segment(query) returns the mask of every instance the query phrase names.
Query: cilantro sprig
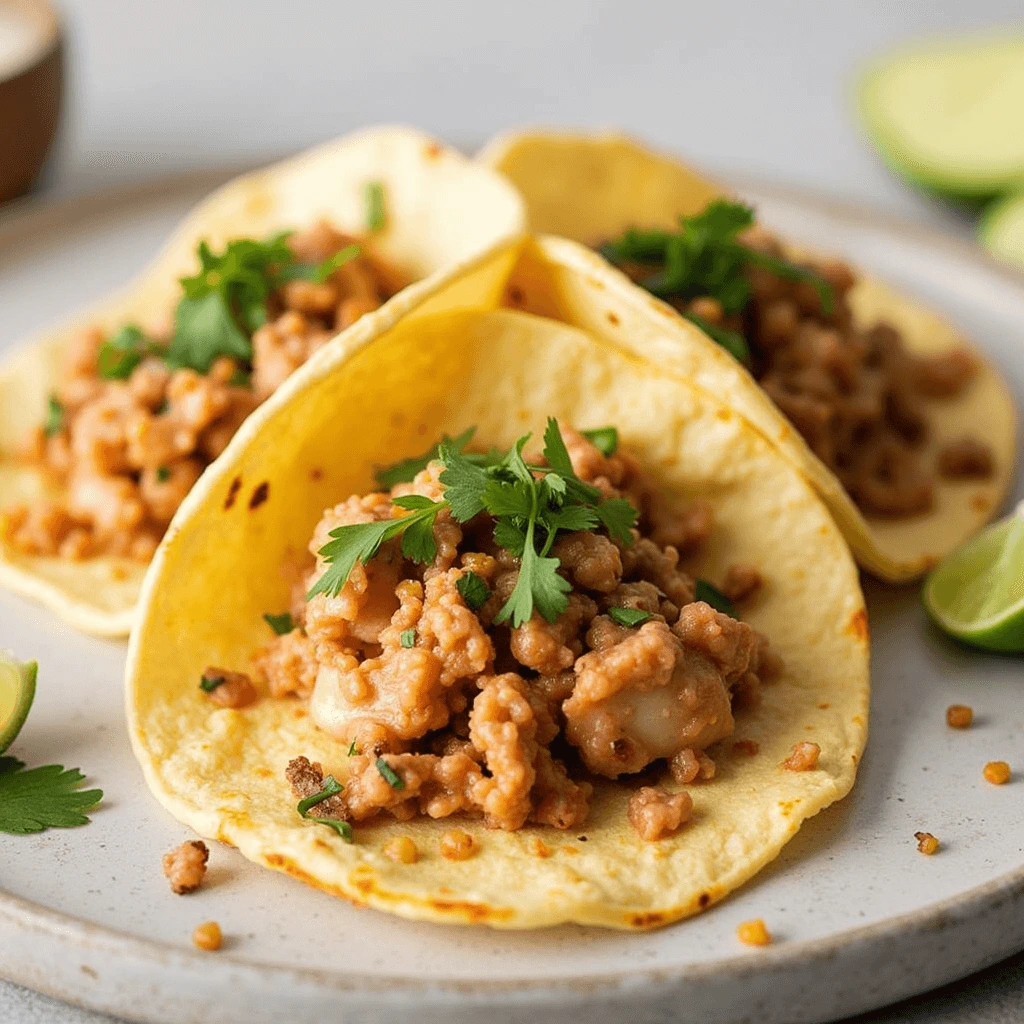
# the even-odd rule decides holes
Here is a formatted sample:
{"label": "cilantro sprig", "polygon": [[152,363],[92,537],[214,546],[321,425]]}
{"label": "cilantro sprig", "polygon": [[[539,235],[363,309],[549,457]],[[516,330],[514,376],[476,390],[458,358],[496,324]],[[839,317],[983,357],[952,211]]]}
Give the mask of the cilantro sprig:
{"label": "cilantro sprig", "polygon": [[698,578],[695,584],[695,601],[703,601],[716,610],[733,618],[740,618],[733,602],[715,586],[706,580]]}
{"label": "cilantro sprig", "polygon": [[86,778],[78,769],[66,769],[61,765],[48,765],[26,770],[24,763],[13,757],[0,757],[0,832],[21,835],[37,833],[49,828],[68,828],[87,824],[89,819],[86,813],[100,803],[104,796],[100,789],[83,790],[79,788]]}
{"label": "cilantro sprig", "polygon": [[53,392],[47,398],[47,409],[43,427],[44,435],[49,438],[54,436],[64,429],[66,422],[65,408]]}
{"label": "cilantro sprig", "polygon": [[316,816],[309,813],[311,808],[342,792],[344,788],[331,774],[324,779],[322,790],[299,801],[297,808],[299,815],[304,819],[313,821],[331,828],[346,842],[351,843],[353,839],[352,828],[348,821]]}
{"label": "cilantro sprig", "polygon": [[[551,623],[566,610],[571,584],[559,573],[560,561],[549,554],[559,533],[603,529],[618,543],[630,545],[638,511],[625,499],[605,499],[599,490],[577,477],[556,420],[549,418],[544,435],[543,465],[528,465],[522,453],[531,435],[522,436],[504,455],[493,451],[484,457],[462,451],[472,433],[442,440],[430,453],[444,465],[439,480],[446,487],[442,501],[415,495],[395,497],[392,504],[409,514],[377,522],[340,526],[329,533],[331,540],[318,551],[328,566],[306,596],[310,599],[319,594],[337,596],[357,562],[365,564],[377,554],[383,544],[400,536],[402,555],[418,563],[432,562],[437,552],[432,529],[438,513],[446,508],[457,522],[465,523],[484,511],[495,520],[494,541],[520,559],[519,577],[512,593],[495,618],[499,623],[509,620],[517,627],[530,619],[535,609]],[[487,599],[485,583],[482,588],[466,576],[460,591],[470,607]],[[407,471],[428,456],[400,464]]]}
{"label": "cilantro sprig", "polygon": [[[715,298],[728,316],[741,312],[749,301],[752,289],[746,270],[752,266],[760,267],[788,280],[808,282],[817,291],[823,312],[830,315],[835,303],[832,287],[821,275],[808,268],[757,251],[742,244],[736,236],[754,223],[754,209],[740,203],[720,199],[712,201],[702,212],[690,217],[680,216],[678,231],[628,229],[623,235],[602,245],[599,250],[612,264],[652,264],[657,268],[637,283],[659,298],[690,300],[704,296]],[[709,335],[736,355],[735,333],[719,329]],[[689,317],[702,328],[707,329],[698,318]]]}

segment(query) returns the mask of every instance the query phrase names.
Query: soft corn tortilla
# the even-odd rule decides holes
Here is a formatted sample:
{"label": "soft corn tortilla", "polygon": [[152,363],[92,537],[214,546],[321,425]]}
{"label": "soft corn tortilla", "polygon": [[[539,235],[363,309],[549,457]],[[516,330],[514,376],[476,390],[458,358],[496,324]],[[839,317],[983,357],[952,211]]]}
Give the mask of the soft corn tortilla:
{"label": "soft corn tortilla", "polygon": [[[23,435],[43,419],[47,396],[58,379],[61,358],[72,336],[91,324],[113,332],[129,320],[147,323],[171,310],[180,294],[179,277],[195,272],[197,242],[206,238],[215,249],[238,237],[262,237],[285,228],[302,228],[324,217],[340,230],[359,235],[365,231],[364,183],[377,180],[383,185],[387,218],[384,230],[373,237],[375,249],[408,281],[418,281],[524,230],[523,204],[511,187],[498,176],[416,130],[402,127],[377,127],[358,132],[225,184],[197,207],[184,220],[149,267],[123,290],[14,351],[0,367],[0,505],[42,499],[47,487],[39,473],[18,464],[12,454]],[[0,550],[0,585],[41,602],[83,631],[108,637],[128,634],[145,566],[124,558],[98,557],[79,562]]]}
{"label": "soft corn tortilla", "polygon": [[[827,510],[802,476],[744,419],[649,356],[646,340],[626,332],[611,336],[498,306],[506,293],[561,279],[567,297],[590,276],[565,257],[583,250],[569,242],[532,242],[499,248],[446,281],[423,289],[401,314],[389,306],[369,315],[315,356],[251,417],[179,510],[147,576],[128,659],[125,696],[132,744],[153,793],[172,814],[204,836],[236,845],[246,857],[349,900],[416,919],[522,929],[572,922],[627,929],[650,929],[706,909],[771,861],[807,818],[849,792],[866,739],[869,689],[867,620],[854,562]],[[297,754],[320,761],[344,783],[345,749],[313,726],[301,702],[266,698],[243,710],[217,709],[198,689],[198,679],[208,664],[248,670],[253,651],[271,635],[260,616],[287,605],[288,584],[279,571],[291,552],[304,550],[323,509],[350,495],[373,490],[373,467],[422,451],[434,438],[477,425],[476,442],[507,446],[529,429],[539,438],[548,414],[585,428],[612,423],[670,494],[706,499],[714,508],[715,529],[696,571],[717,580],[735,560],[755,564],[766,577],[766,588],[745,616],[785,660],[784,677],[765,688],[757,710],[740,713],[735,735],[711,751],[719,770],[711,782],[691,787],[695,816],[677,836],[650,844],[639,838],[625,819],[630,787],[606,780],[597,787],[590,820],[578,833],[533,826],[514,832],[489,831],[472,818],[358,824],[352,846],[316,822],[301,820],[283,770]],[[480,846],[474,858],[456,863],[439,856],[439,838],[452,827],[469,830]],[[821,746],[820,768],[798,774],[779,767],[795,743],[808,738]],[[387,840],[411,835],[421,854],[417,864],[397,864],[382,853]],[[755,757],[730,751],[732,739],[753,739],[760,747]],[[267,500],[251,509],[250,497],[267,483]],[[615,276],[597,260],[596,273],[614,284]]]}
{"label": "soft corn tortilla", "polygon": [[[678,335],[688,349],[682,356],[688,376],[738,411],[769,438],[805,474],[828,505],[864,568],[894,583],[918,577],[997,513],[1011,482],[1015,459],[1016,414],[1010,392],[996,370],[975,351],[982,368],[977,378],[960,398],[934,404],[931,435],[923,456],[930,460],[945,443],[970,433],[991,445],[996,467],[990,479],[962,481],[936,479],[935,507],[926,515],[897,519],[864,516],[831,471],[821,462],[747,371],[709,338],[689,331]],[[532,230],[558,234],[588,244],[616,236],[629,226],[673,228],[680,214],[692,215],[728,191],[673,160],[618,135],[581,135],[529,132],[497,138],[480,155],[481,161],[505,174],[523,194]],[[931,355],[955,347],[972,347],[953,327],[931,311],[869,276],[861,276],[849,297],[856,319],[865,327],[883,319],[898,329],[911,351]],[[667,305],[617,290],[615,302],[634,308],[661,308],[663,320],[680,318]]]}

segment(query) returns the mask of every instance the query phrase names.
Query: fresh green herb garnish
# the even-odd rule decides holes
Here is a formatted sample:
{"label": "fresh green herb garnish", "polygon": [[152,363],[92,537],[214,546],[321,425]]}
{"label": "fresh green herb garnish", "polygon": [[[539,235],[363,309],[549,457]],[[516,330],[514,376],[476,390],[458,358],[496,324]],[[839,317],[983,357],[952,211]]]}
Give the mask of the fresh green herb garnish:
{"label": "fresh green herb garnish", "polygon": [[603,528],[619,543],[630,545],[637,512],[631,503],[623,499],[604,500],[599,490],[576,477],[556,421],[549,418],[545,432],[544,465],[527,465],[521,453],[530,436],[522,437],[507,453],[476,456],[463,453],[459,448],[463,438],[439,443],[436,457],[445,466],[439,478],[446,488],[443,500],[435,502],[423,496],[410,495],[394,498],[393,503],[411,514],[395,519],[339,527],[330,532],[331,541],[318,551],[329,565],[307,596],[339,594],[357,560],[365,565],[385,542],[401,535],[403,556],[419,563],[432,562],[437,552],[432,527],[439,512],[446,507],[457,522],[466,523],[484,510],[495,519],[494,540],[522,561],[515,589],[494,620],[499,623],[511,619],[515,627],[530,619],[535,608],[551,623],[566,609],[570,583],[558,573],[560,560],[548,556],[559,530],[570,532]]}
{"label": "fresh green herb garnish", "polygon": [[823,312],[830,314],[834,307],[834,293],[828,282],[813,270],[757,252],[738,241],[736,236],[754,223],[753,209],[743,204],[721,199],[712,202],[701,212],[691,217],[680,216],[678,232],[629,229],[620,237],[601,246],[600,252],[613,263],[654,264],[659,268],[637,283],[658,297],[688,300],[708,296],[718,300],[727,316],[741,312],[751,297],[751,284],[745,271],[748,266],[758,266],[789,280],[808,282],[817,290]]}
{"label": "fresh green herb garnish", "polygon": [[396,790],[401,790],[405,788],[405,784],[401,777],[395,772],[383,757],[378,757],[376,761],[376,766],[380,774],[391,787]]}
{"label": "fresh green herb garnish", "polygon": [[347,756],[351,757],[359,753],[355,741],[352,741],[348,749]]}
{"label": "fresh green herb garnish", "polygon": [[221,686],[226,682],[226,677],[222,676],[207,676],[204,674],[201,678],[199,686],[202,691],[209,693]]}
{"label": "fresh green herb garnish", "polygon": [[442,435],[442,441],[435,444],[421,455],[408,458],[375,471],[375,479],[380,487],[389,490],[397,484],[412,481],[418,473],[426,469],[430,462],[437,459],[440,445],[444,443],[461,453],[471,440],[475,431],[473,426],[455,438],[451,438],[447,435]]}
{"label": "fresh green herb garnish", "polygon": [[263,616],[264,621],[269,625],[276,635],[281,636],[291,633],[295,627],[290,611],[279,614],[266,613]]}
{"label": "fresh green herb garnish", "polygon": [[241,367],[235,369],[229,382],[230,386],[234,387],[251,389],[251,372]]}
{"label": "fresh green herb garnish", "polygon": [[36,833],[52,827],[68,828],[87,824],[89,819],[85,813],[95,807],[104,798],[100,789],[79,790],[86,777],[77,769],[65,769],[60,765],[49,765],[26,770],[23,762],[13,757],[0,757],[0,832],[22,835]]}
{"label": "fresh green herb garnish", "polygon": [[739,618],[735,605],[719,590],[706,580],[697,579],[695,587],[695,600],[705,602],[716,610],[733,618]]}
{"label": "fresh green herb garnish", "polygon": [[620,625],[626,627],[634,627],[642,625],[652,618],[651,614],[639,609],[620,607],[610,607],[607,612],[608,616],[615,622]]}
{"label": "fresh green herb garnish", "polygon": [[485,580],[472,571],[466,571],[458,580],[456,584],[458,591],[469,608],[473,611],[477,611],[489,599],[490,591]]}
{"label": "fresh green herb garnish", "polygon": [[415,629],[411,628],[405,630],[400,633],[400,643],[403,648],[411,649],[415,646],[417,633]]}
{"label": "fresh green herb garnish", "polygon": [[43,429],[46,437],[52,437],[65,428],[65,411],[63,406],[52,392],[47,398],[47,411]]}
{"label": "fresh green herb garnish", "polygon": [[743,335],[738,332],[730,330],[714,324],[700,316],[691,312],[682,315],[695,325],[723,348],[738,361],[747,366],[751,366],[751,358],[749,346]]}
{"label": "fresh green herb garnish", "polygon": [[128,323],[102,344],[98,354],[98,373],[101,378],[127,380],[145,356],[155,349],[137,325]]}
{"label": "fresh green herb garnish", "polygon": [[172,475],[169,467],[161,465],[156,470],[156,477],[159,482],[166,483]]}
{"label": "fresh green herb garnish", "polygon": [[367,230],[372,233],[377,233],[385,227],[386,219],[384,187],[380,181],[369,181],[364,184],[363,189]]}
{"label": "fresh green herb garnish", "polygon": [[360,255],[361,249],[358,244],[352,244],[343,248],[333,255],[322,262],[313,270],[312,279],[317,283],[323,283],[338,269],[346,263]]}
{"label": "fresh green herb garnish", "polygon": [[274,270],[294,263],[294,255],[286,243],[288,232],[283,232],[263,242],[252,239],[238,239],[227,243],[222,254],[214,253],[205,240],[198,245],[200,271],[195,276],[179,279],[185,293],[176,310],[175,333],[167,353],[167,361],[174,367],[189,367],[204,374],[218,356],[229,356],[247,364],[251,360],[252,350],[249,335],[266,321],[266,300],[279,282]]}
{"label": "fresh green herb garnish", "polygon": [[353,835],[351,825],[346,821],[314,816],[308,813],[311,808],[343,791],[343,787],[333,776],[329,775],[324,779],[322,791],[300,800],[296,808],[301,817],[332,828],[346,842],[352,842]]}
{"label": "fresh green herb garnish", "polygon": [[613,426],[609,426],[588,430],[582,430],[581,434],[589,440],[606,458],[610,458],[617,451],[619,440],[617,428]]}

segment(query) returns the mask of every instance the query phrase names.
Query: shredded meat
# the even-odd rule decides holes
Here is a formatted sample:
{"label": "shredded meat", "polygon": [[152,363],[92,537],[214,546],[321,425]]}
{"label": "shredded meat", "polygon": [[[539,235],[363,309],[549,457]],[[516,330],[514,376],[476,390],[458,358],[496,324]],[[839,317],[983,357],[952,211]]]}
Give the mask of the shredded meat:
{"label": "shredded meat", "polygon": [[220,707],[238,709],[251,705],[258,699],[258,694],[249,676],[244,673],[232,671],[214,666],[205,668],[202,678],[204,682],[215,684],[205,691],[208,698]]}
{"label": "shredded meat", "polygon": [[964,437],[948,443],[939,451],[937,467],[940,476],[951,479],[985,479],[991,477],[994,471],[994,460],[991,446],[972,437]]}
{"label": "shredded meat", "polygon": [[630,824],[641,838],[647,841],[655,841],[674,834],[688,818],[692,811],[692,798],[684,791],[671,793],[657,787],[642,787],[631,796],[628,806],[627,815]]}
{"label": "shredded meat", "polygon": [[550,623],[535,611],[531,619],[512,630],[510,646],[513,656],[523,665],[543,674],[553,675],[571,667],[582,650],[579,634],[597,614],[597,607],[593,600],[582,594],[575,592],[569,595],[568,608],[554,623]]}
{"label": "shredded meat", "polygon": [[168,879],[173,892],[177,894],[188,894],[199,888],[205,876],[209,854],[209,850],[205,843],[198,840],[185,842],[174,850],[164,855],[162,862],[163,872]]}
{"label": "shredded meat", "polygon": [[[215,360],[205,375],[188,368],[171,369],[159,355],[146,354],[123,380],[105,378],[100,356],[107,338],[98,328],[87,328],[69,344],[54,396],[61,412],[59,424],[33,429],[19,451],[59,489],[61,497],[46,510],[10,509],[1,540],[22,553],[76,559],[109,554],[147,563],[176,511],[207,465],[221,454],[245,418],[322,345],[362,313],[375,308],[398,288],[392,272],[363,249],[361,254],[343,265],[320,284],[296,279],[275,290],[267,301],[268,321],[252,334],[251,384],[246,382],[245,366],[225,356]],[[322,262],[354,241],[322,221],[288,238],[294,252],[323,253]],[[147,341],[160,351],[171,341],[172,325],[169,317],[165,330],[151,331]]]}
{"label": "shredded meat", "polygon": [[781,763],[783,768],[790,771],[799,772],[814,770],[817,766],[820,754],[820,748],[818,744],[807,741],[802,741],[794,744],[790,755]]}
{"label": "shredded meat", "polygon": [[619,549],[606,536],[591,532],[578,532],[564,535],[553,546],[552,555],[560,560],[561,565],[576,586],[601,593],[608,593],[615,590],[622,577],[622,563]]}
{"label": "shredded meat", "polygon": [[755,595],[761,588],[763,584],[762,576],[756,567],[746,564],[739,563],[729,566],[721,588],[722,593],[731,601],[738,604]]}
{"label": "shredded meat", "polygon": [[271,697],[282,697],[292,694],[303,698],[311,696],[318,673],[318,664],[313,643],[301,630],[296,629],[285,635],[276,637],[262,648],[254,658],[255,665],[267,683]]}

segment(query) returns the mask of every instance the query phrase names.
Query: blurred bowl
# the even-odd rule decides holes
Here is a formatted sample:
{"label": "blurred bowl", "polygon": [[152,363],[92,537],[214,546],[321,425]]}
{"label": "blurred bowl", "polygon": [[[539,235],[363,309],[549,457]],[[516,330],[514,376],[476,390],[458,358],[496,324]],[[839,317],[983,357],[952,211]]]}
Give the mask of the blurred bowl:
{"label": "blurred bowl", "polygon": [[46,0],[0,0],[0,151],[0,203],[25,193],[31,186],[44,163],[57,131],[62,97],[64,50],[60,23],[54,10]]}

